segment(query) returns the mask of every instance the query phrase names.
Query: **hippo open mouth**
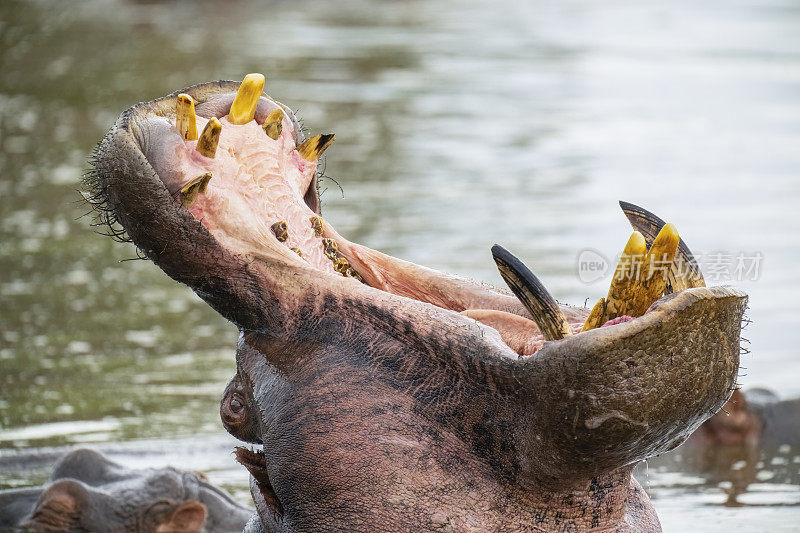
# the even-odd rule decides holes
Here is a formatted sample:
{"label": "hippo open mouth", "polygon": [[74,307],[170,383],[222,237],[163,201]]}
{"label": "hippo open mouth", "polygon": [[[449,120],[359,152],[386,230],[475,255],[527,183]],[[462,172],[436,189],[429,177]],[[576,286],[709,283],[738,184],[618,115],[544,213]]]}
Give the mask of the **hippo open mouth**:
{"label": "hippo open mouth", "polygon": [[[214,82],[191,87],[125,111],[98,148],[89,182],[107,223],[121,225],[140,250],[173,278],[185,283],[241,330],[235,379],[223,399],[222,412],[227,429],[244,440],[263,443],[265,452],[237,453],[254,477],[261,525],[268,530],[394,530],[421,529],[496,530],[501,523],[509,530],[638,527],[654,518],[630,471],[634,462],[675,447],[724,403],[733,388],[738,365],[740,324],[747,297],[730,288],[706,288],[693,257],[672,226],[630,203],[622,206],[636,230],[622,256],[646,260],[633,276],[615,276],[609,294],[591,310],[557,304],[538,280],[518,259],[497,245],[491,252],[512,293],[394,258],[345,239],[321,216],[316,164],[334,136],[320,135],[305,139],[290,109],[263,94],[264,76],[248,75],[243,82]],[[657,255],[662,275],[654,275]]]}

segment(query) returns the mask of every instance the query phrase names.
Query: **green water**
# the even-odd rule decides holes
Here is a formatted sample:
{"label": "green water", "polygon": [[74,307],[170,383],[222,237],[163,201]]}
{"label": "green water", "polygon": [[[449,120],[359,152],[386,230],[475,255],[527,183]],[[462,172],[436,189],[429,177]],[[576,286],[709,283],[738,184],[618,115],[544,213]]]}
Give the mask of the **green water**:
{"label": "green water", "polygon": [[[603,294],[608,280],[586,285],[575,274],[576,257],[587,246],[613,257],[629,232],[615,204],[619,198],[638,202],[675,222],[695,252],[763,253],[764,267],[754,279],[727,280],[751,293],[749,349],[740,381],[746,386],[768,386],[784,397],[798,396],[800,363],[790,335],[800,323],[794,310],[800,294],[794,271],[800,252],[800,180],[800,9],[791,1],[632,2],[512,2],[502,10],[491,2],[246,2],[130,2],[93,0],[86,2],[0,2],[0,460],[0,488],[37,483],[46,478],[48,461],[14,467],[15,461],[76,443],[97,446],[128,464],[174,464],[188,469],[202,468],[245,501],[247,478],[232,462],[217,411],[218,399],[232,372],[236,331],[183,286],[175,284],[150,263],[137,260],[135,249],[98,234],[79,189],[90,151],[121,111],[135,103],[210,79],[240,79],[246,72],[265,72],[268,93],[294,108],[311,131],[337,133],[327,160],[324,200],[325,215],[350,239],[422,264],[501,284],[487,250],[497,240],[529,261],[559,299],[581,304]],[[795,449],[788,450],[785,476],[757,478],[755,507],[723,510],[725,482],[697,468],[691,475],[672,464],[643,473],[665,524],[681,529],[692,514],[692,528],[705,531],[757,524],[777,530],[791,525],[800,497]]]}

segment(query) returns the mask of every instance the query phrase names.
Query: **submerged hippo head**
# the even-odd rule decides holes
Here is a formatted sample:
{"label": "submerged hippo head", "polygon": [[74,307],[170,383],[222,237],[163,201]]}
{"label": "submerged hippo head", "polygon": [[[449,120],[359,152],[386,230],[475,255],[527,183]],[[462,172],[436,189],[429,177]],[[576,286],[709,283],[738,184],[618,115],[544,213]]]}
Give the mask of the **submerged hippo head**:
{"label": "submerged hippo head", "polygon": [[0,529],[19,528],[29,531],[65,532],[70,531],[93,531],[153,533],[220,533],[241,531],[252,511],[236,503],[224,492],[211,484],[201,475],[172,468],[130,470],[93,450],[79,449],[66,454],[56,464],[49,482],[45,487],[0,491]]}
{"label": "submerged hippo head", "polygon": [[[496,531],[601,529],[640,530],[660,528],[645,493],[630,475],[636,462],[677,446],[730,396],[738,366],[740,321],[747,297],[726,287],[705,288],[686,247],[674,238],[664,284],[619,285],[591,311],[558,305],[524,266],[499,246],[492,251],[503,276],[517,295],[397,259],[346,240],[321,218],[316,178],[317,160],[333,136],[303,137],[290,110],[261,93],[262,78],[248,76],[244,84],[212,81],[126,110],[99,146],[90,180],[107,221],[120,224],[140,250],[173,278],[184,283],[240,329],[236,374],[220,405],[224,424],[235,437],[264,446],[256,451],[238,449],[238,458],[250,471],[260,527],[267,531]],[[642,234],[629,246],[658,248],[662,221],[628,205],[625,210]]]}

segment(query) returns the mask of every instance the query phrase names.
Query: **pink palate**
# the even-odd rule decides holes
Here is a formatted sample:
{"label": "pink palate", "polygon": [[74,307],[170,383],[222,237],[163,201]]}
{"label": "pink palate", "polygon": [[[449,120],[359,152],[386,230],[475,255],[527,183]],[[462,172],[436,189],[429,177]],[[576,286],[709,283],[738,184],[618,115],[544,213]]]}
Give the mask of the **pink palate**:
{"label": "pink palate", "polygon": [[[268,137],[256,120],[243,125],[231,125],[224,116],[220,121],[222,128],[218,147],[214,159],[204,157],[195,150],[197,141],[186,141],[178,146],[174,161],[185,179],[184,184],[209,171],[213,174],[205,195],[201,195],[189,208],[191,213],[213,233],[222,229],[218,226],[224,218],[232,215],[231,209],[247,210],[246,217],[262,222],[256,226],[265,234],[261,238],[274,238],[269,229],[272,224],[284,220],[288,227],[289,238],[284,244],[289,248],[299,248],[303,253],[303,259],[315,268],[328,272],[334,272],[332,262],[325,256],[321,238],[316,236],[309,219],[316,215],[302,200],[313,178],[317,165],[302,158],[297,151],[286,119],[282,135],[275,140]],[[208,120],[198,115],[197,120],[198,131],[202,131]]]}

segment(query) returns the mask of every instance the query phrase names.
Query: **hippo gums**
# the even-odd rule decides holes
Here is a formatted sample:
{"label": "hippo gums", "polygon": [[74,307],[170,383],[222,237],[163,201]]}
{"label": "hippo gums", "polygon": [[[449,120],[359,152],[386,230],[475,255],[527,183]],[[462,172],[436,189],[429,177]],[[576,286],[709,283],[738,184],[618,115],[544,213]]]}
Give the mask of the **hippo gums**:
{"label": "hippo gums", "polygon": [[706,287],[693,256],[671,225],[635,205],[621,204],[635,230],[625,247],[608,295],[590,310],[558,304],[528,268],[499,245],[490,251],[510,292],[403,261],[345,239],[320,215],[317,162],[334,135],[304,136],[291,110],[263,93],[264,77],[253,73],[240,82],[218,81],[194,86],[126,110],[99,145],[87,180],[101,217],[120,239],[128,239],[175,280],[184,283],[239,329],[236,372],[220,403],[222,420],[234,437],[260,446],[237,448],[236,457],[249,471],[257,514],[246,527],[251,531],[657,531],[661,528],[649,499],[630,473],[637,462],[675,447],[724,404],[733,389],[738,367],[740,326],[747,296],[731,288]]}

